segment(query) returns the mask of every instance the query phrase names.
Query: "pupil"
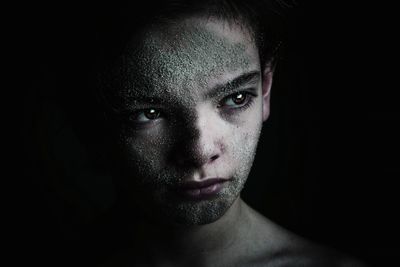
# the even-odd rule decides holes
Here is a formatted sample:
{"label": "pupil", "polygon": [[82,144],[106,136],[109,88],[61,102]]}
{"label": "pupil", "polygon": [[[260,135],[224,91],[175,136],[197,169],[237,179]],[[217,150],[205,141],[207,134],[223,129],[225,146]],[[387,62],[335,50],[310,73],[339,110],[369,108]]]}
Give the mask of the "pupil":
{"label": "pupil", "polygon": [[237,104],[242,104],[244,100],[245,99],[243,94],[242,93],[238,93],[234,98],[233,101]]}
{"label": "pupil", "polygon": [[158,112],[154,109],[150,109],[146,111],[145,116],[149,119],[156,119],[158,117],[159,113],[160,112]]}

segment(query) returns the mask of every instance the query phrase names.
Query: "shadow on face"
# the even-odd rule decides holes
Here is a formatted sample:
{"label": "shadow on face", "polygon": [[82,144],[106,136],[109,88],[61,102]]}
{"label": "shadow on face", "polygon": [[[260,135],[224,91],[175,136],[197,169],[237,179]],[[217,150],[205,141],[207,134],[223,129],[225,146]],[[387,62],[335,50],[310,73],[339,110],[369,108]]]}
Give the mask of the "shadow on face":
{"label": "shadow on face", "polygon": [[[119,60],[110,73],[111,84],[115,84],[108,100],[114,111],[113,117],[118,121],[115,128],[119,148],[121,152],[124,171],[117,183],[124,188],[125,194],[130,194],[129,200],[139,204],[145,210],[152,206],[152,216],[167,218],[176,222],[188,224],[205,224],[216,220],[224,214],[238,197],[248,176],[254,157],[265,114],[265,110],[269,108],[269,94],[270,80],[264,87],[262,81],[263,77],[257,48],[251,34],[238,25],[221,20],[198,17],[190,17],[169,24],[152,26],[138,39],[132,39]],[[206,189],[204,182],[219,178],[218,191],[214,187]],[[194,188],[189,193],[186,187],[187,183],[195,183]]]}

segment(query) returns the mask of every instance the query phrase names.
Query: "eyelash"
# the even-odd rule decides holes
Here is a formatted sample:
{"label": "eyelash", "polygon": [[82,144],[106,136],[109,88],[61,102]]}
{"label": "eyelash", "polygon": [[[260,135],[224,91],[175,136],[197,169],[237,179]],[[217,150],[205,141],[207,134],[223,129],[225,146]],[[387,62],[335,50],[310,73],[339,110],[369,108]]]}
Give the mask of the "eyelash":
{"label": "eyelash", "polygon": [[[235,113],[243,111],[249,108],[254,102],[254,99],[258,96],[255,93],[247,91],[239,91],[222,98],[218,103],[217,108],[221,109],[229,115],[234,115]],[[132,123],[139,127],[144,127],[149,124],[155,123],[160,117],[165,118],[166,117],[165,113],[161,111],[161,109],[151,107],[153,108],[140,109],[133,112],[128,115],[128,120]],[[147,118],[148,120],[144,122],[135,121],[135,120],[131,118],[136,118],[147,111],[153,110],[152,109],[160,112],[156,119],[151,119]],[[225,101],[229,100],[238,95],[239,94],[243,94],[245,98],[244,103],[242,104],[235,105],[231,107],[222,105]]]}
{"label": "eyelash", "polygon": [[[144,109],[141,109],[137,110],[132,113],[128,114],[128,120],[136,126],[140,128],[141,127],[145,126],[148,124],[154,123],[161,117],[165,117],[164,113],[158,108],[148,108]],[[153,119],[147,118],[145,111],[155,110],[158,111],[157,118]],[[147,121],[141,122],[134,119],[137,118],[138,118],[141,114],[146,117]]]}
{"label": "eyelash", "polygon": [[[229,113],[230,112],[243,111],[250,107],[254,102],[254,100],[257,96],[257,94],[251,92],[245,91],[240,91],[236,92],[223,98],[220,102],[221,103],[225,102],[227,100],[231,99],[239,94],[243,94],[245,98],[244,103],[245,104],[239,104],[235,106],[227,108]],[[225,108],[219,104],[218,107],[221,108]]]}

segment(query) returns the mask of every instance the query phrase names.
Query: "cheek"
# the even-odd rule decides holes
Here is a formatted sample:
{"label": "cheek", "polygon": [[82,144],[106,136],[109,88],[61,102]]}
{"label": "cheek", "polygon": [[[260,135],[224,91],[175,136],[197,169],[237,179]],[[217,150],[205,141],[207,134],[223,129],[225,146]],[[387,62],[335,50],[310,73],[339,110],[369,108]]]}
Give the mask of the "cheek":
{"label": "cheek", "polygon": [[255,154],[256,150],[262,127],[261,111],[256,114],[254,113],[250,114],[232,129],[231,134],[232,135],[224,139],[228,140],[227,146],[229,148],[232,165],[236,165],[238,174],[239,172],[241,177],[247,175],[250,170]]}
{"label": "cheek", "polygon": [[230,146],[234,148],[234,155],[239,158],[243,159],[243,157],[247,157],[255,152],[256,145],[257,145],[260,133],[260,127],[257,125],[251,125],[253,126],[244,127],[239,131],[235,133],[234,138],[232,138],[232,142],[230,142]]}
{"label": "cheek", "polygon": [[168,152],[170,148],[171,138],[168,134],[168,130],[164,129],[161,124],[151,129],[127,134],[128,133],[122,134],[120,138],[123,152],[129,168],[140,174],[151,174],[158,173],[163,167],[163,162],[165,162]]}

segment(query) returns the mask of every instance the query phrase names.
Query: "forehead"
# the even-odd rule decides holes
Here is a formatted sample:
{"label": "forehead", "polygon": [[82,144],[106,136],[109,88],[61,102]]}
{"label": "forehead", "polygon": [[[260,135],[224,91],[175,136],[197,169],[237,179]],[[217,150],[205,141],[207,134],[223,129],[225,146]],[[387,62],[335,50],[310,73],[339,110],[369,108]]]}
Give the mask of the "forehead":
{"label": "forehead", "polygon": [[151,27],[140,39],[139,45],[132,46],[136,49],[128,49],[123,60],[123,69],[126,85],[120,93],[134,97],[145,95],[149,97],[162,95],[174,97],[179,96],[195,97],[207,89],[217,85],[222,81],[231,79],[243,72],[260,70],[258,52],[250,32],[242,27],[225,21],[200,18],[191,18],[182,20],[166,25],[159,25]]}

